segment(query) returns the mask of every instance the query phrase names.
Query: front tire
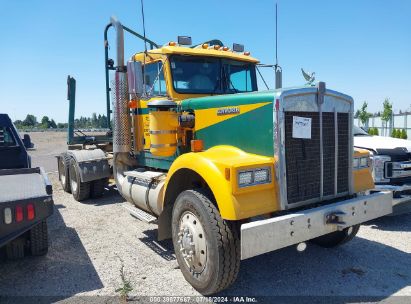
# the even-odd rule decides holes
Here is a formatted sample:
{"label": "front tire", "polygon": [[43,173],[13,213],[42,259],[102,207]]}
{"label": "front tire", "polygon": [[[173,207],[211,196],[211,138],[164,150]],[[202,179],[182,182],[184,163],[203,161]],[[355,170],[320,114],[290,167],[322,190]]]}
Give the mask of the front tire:
{"label": "front tire", "polygon": [[69,173],[70,179],[70,186],[72,194],[75,200],[80,201],[87,200],[90,196],[90,183],[88,182],[81,182],[80,174],[78,170],[79,170],[75,160],[72,158],[70,161]]}
{"label": "front tire", "polygon": [[210,295],[220,291],[228,287],[236,280],[240,265],[240,251],[239,228],[238,223],[227,221],[222,219],[218,210],[214,204],[210,195],[201,189],[183,191],[177,198],[173,208],[172,219],[172,233],[173,243],[177,260],[181,270],[186,280],[197,290],[204,295]]}
{"label": "front tire", "polygon": [[359,230],[360,226],[361,225],[356,225],[346,228],[341,231],[336,231],[316,238],[311,240],[311,242],[322,247],[329,248],[335,247],[346,243],[350,241],[355,237]]}

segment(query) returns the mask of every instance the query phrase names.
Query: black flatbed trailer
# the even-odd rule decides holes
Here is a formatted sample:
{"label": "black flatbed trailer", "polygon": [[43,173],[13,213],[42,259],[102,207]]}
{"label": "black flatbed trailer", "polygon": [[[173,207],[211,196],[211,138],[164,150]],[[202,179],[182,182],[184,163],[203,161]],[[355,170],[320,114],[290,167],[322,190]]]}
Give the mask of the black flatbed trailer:
{"label": "black flatbed trailer", "polygon": [[[41,168],[28,168],[24,169],[6,169],[0,170],[0,210],[2,210],[2,216],[0,216],[0,248],[11,240],[15,239],[27,232],[34,226],[46,220],[53,212],[52,186],[45,173]],[[11,215],[10,219],[6,218],[8,210],[10,210]],[[21,208],[21,215],[18,215],[17,208]]]}

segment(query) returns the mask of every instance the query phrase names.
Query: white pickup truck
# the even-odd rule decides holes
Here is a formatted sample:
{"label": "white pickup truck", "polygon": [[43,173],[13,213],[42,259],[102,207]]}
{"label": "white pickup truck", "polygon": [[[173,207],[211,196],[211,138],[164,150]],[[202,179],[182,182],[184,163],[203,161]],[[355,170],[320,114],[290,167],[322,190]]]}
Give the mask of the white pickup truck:
{"label": "white pickup truck", "polygon": [[372,155],[373,165],[373,177],[377,190],[388,190],[393,191],[393,213],[398,214],[411,211],[411,141],[402,139],[379,136],[372,136],[359,127],[354,126],[353,130],[354,136],[354,146],[360,148],[369,150]]}

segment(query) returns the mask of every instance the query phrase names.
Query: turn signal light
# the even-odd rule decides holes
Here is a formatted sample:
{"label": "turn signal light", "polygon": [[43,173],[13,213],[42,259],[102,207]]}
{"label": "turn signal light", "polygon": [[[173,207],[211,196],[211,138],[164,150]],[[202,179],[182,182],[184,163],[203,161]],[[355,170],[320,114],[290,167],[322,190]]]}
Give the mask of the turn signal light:
{"label": "turn signal light", "polygon": [[128,107],[131,109],[136,109],[138,106],[137,100],[130,100],[128,104]]}
{"label": "turn signal light", "polygon": [[28,204],[27,207],[27,219],[29,220],[33,220],[35,216],[35,214],[34,205],[32,204]]}
{"label": "turn signal light", "polygon": [[23,208],[20,206],[16,206],[15,210],[16,214],[15,216],[16,222],[21,222],[23,219]]}
{"label": "turn signal light", "polygon": [[204,145],[203,140],[191,140],[191,151],[194,152],[199,152],[203,151],[204,147]]}
{"label": "turn signal light", "polygon": [[226,180],[228,180],[229,182],[231,173],[230,171],[230,168],[225,168],[225,176]]}

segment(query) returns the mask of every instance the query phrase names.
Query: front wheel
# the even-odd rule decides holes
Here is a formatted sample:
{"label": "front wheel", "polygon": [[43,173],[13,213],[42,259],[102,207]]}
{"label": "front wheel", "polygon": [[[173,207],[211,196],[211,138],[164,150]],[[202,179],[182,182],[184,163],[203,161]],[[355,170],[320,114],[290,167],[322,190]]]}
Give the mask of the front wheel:
{"label": "front wheel", "polygon": [[361,225],[356,225],[346,228],[341,231],[336,231],[316,238],[311,240],[311,242],[322,247],[329,248],[335,247],[341,245],[350,241],[355,237],[359,230],[360,226]]}
{"label": "front wheel", "polygon": [[236,280],[240,265],[240,251],[239,228],[238,223],[226,221],[222,219],[218,210],[213,203],[210,195],[201,189],[183,191],[178,197],[173,208],[172,221],[172,234],[174,247],[177,260],[181,270],[186,280],[197,290],[204,295],[209,295],[220,291],[231,285]]}

